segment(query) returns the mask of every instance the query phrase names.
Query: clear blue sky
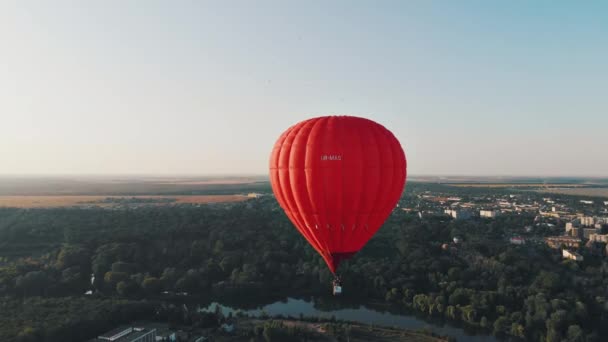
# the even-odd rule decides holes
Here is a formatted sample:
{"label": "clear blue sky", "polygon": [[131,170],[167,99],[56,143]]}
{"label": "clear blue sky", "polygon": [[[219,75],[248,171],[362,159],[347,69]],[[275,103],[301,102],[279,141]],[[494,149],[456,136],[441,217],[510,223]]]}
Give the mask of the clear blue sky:
{"label": "clear blue sky", "polygon": [[266,173],[269,153],[275,140],[285,128],[308,117],[329,114],[350,114],[372,118],[393,131],[405,148],[411,174],[507,175],[608,175],[608,1],[121,1],[4,1],[0,5],[0,174],[171,174]]}

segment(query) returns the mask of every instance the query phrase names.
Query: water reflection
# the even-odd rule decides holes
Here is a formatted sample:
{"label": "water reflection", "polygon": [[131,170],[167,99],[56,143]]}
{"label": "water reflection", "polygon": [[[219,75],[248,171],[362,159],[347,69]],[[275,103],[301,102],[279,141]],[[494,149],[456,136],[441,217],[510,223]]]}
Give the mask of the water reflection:
{"label": "water reflection", "polygon": [[302,299],[289,298],[253,308],[238,309],[243,305],[230,304],[223,301],[224,305],[216,302],[199,308],[199,310],[213,312],[219,306],[225,314],[231,313],[235,314],[239,312],[252,316],[268,315],[272,316],[279,315],[297,317],[302,315],[308,317],[336,318],[337,319],[384,326],[393,326],[412,330],[427,329],[435,333],[454,337],[461,342],[499,341],[492,336],[484,335],[477,335],[473,332],[447,324],[442,321],[431,321],[420,318],[412,314],[397,310],[387,310],[380,307],[374,307],[324,298],[306,298]]}

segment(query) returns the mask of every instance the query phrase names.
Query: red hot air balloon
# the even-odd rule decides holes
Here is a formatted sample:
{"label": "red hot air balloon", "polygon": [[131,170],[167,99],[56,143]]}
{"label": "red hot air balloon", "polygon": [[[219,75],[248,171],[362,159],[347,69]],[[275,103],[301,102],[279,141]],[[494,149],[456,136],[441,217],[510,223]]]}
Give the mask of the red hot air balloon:
{"label": "red hot air balloon", "polygon": [[351,257],[363,247],[385,221],[395,207],[403,191],[406,178],[406,161],[404,152],[399,142],[390,131],[378,123],[364,118],[348,116],[324,116],[303,121],[291,127],[280,136],[275,145],[270,160],[270,178],[273,191],[280,205],[298,230],[323,258],[334,275],[340,262]]}

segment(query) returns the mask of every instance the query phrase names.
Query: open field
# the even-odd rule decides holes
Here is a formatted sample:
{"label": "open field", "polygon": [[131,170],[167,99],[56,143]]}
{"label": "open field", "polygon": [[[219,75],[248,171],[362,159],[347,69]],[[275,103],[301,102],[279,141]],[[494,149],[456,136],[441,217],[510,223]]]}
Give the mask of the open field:
{"label": "open field", "polygon": [[547,193],[560,194],[580,196],[601,197],[608,198],[608,188],[557,188],[555,189],[538,190],[540,191],[538,192]]}
{"label": "open field", "polygon": [[200,180],[190,180],[178,179],[160,180],[156,183],[161,184],[189,185],[213,185],[224,184],[228,185],[239,184],[249,184],[254,183],[260,181],[260,179],[244,177],[240,178],[216,178]]}
{"label": "open field", "polygon": [[65,207],[84,206],[94,206],[105,207],[121,203],[137,204],[160,205],[183,204],[201,204],[216,203],[237,202],[246,200],[249,197],[242,195],[211,195],[177,196],[94,196],[90,195],[78,196],[56,196],[0,196],[0,207],[37,208]]}
{"label": "open field", "polygon": [[[370,326],[352,322],[347,324],[350,328],[350,332],[348,340],[352,342],[366,342],[370,341],[379,342],[393,342],[397,341],[420,342],[446,342],[447,338],[438,337],[416,331],[404,329],[385,327],[374,327],[370,330]],[[312,338],[311,341],[326,341],[330,342],[343,340],[337,339],[326,331],[324,327],[326,323],[316,323],[304,321],[290,320],[272,319],[272,321],[279,321],[286,327],[296,327],[303,330],[307,330],[317,334],[316,338]],[[239,322],[240,326],[250,326],[264,324],[264,320],[258,319],[250,320],[246,319]],[[225,341],[241,341],[241,339],[226,339]]]}
{"label": "open field", "polygon": [[563,188],[584,188],[588,185],[580,184],[566,184],[560,183],[556,184],[542,183],[446,183],[445,185],[457,187],[465,187],[488,188],[554,188],[558,187]]}
{"label": "open field", "polygon": [[270,185],[267,177],[256,176],[244,177],[126,177],[60,177],[0,177],[0,195],[22,196],[37,195],[55,196],[78,195],[113,196],[150,195],[223,195],[244,194],[252,192],[270,192]]}
{"label": "open field", "polygon": [[507,183],[511,184],[515,183],[526,184],[534,183],[567,184],[594,184],[598,185],[603,184],[608,184],[608,177],[580,177],[574,176],[566,177],[544,176],[485,176],[481,175],[475,176],[426,175],[417,175],[408,175],[408,179],[415,181],[433,183],[439,182],[444,183],[499,183],[497,184]]}

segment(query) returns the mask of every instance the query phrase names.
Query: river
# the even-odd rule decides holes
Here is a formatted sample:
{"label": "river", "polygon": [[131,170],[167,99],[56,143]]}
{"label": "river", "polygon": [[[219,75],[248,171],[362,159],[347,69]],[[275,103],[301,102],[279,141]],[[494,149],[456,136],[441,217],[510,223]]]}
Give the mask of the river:
{"label": "river", "polygon": [[[287,300],[279,301],[253,309],[242,309],[214,302],[198,310],[215,312],[217,305],[221,308],[224,314],[241,312],[250,316],[260,316],[264,314],[271,316],[279,315],[297,317],[301,315],[308,317],[318,317],[329,318],[334,317],[339,320],[344,320],[381,326],[396,327],[413,330],[426,329],[440,335],[455,337],[460,342],[498,342],[494,336],[474,334],[461,328],[440,322],[429,322],[410,314],[397,314],[386,312],[360,305],[349,305],[349,307],[341,307],[335,303],[329,305],[311,300],[288,298]],[[329,306],[323,309],[318,306]]]}

